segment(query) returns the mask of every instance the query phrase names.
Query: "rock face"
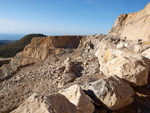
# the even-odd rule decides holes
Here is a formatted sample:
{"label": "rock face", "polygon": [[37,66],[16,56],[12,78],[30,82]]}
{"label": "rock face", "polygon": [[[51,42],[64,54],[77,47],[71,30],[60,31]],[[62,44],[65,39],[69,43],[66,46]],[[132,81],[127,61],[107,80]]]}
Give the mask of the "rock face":
{"label": "rock face", "polygon": [[95,82],[89,84],[85,86],[85,88],[88,92],[91,98],[95,99],[97,99],[93,101],[101,102],[108,108],[111,110],[117,110],[126,106],[132,103],[133,101],[133,100],[132,96],[134,95],[134,91],[133,90],[128,84],[118,77],[116,76],[112,76],[110,77],[106,77],[108,78],[101,79]]}
{"label": "rock face", "polygon": [[150,2],[144,9],[138,12],[128,14],[124,14],[119,16],[111,29],[108,34],[110,36],[118,36],[123,38],[125,37],[129,40],[136,40],[141,39],[145,41],[150,41],[150,33],[149,29],[150,23]]}
{"label": "rock face", "polygon": [[79,44],[79,43],[83,36],[47,36],[49,37],[45,37],[33,38],[30,44],[26,46],[23,52],[23,55],[29,57],[37,59],[41,59],[43,60],[47,58],[48,56],[49,55],[57,53],[60,50],[58,49],[56,50],[55,48],[77,48]]}
{"label": "rock face", "polygon": [[9,64],[5,65],[4,66],[0,68],[0,80],[2,80],[6,78],[9,78],[12,74],[16,73],[17,70],[21,67],[35,63],[38,60],[45,60],[49,55],[53,55],[62,54],[64,48],[67,49],[67,48],[72,49],[73,49],[77,48],[80,42],[80,40],[85,36],[49,36],[47,37],[37,37],[32,39],[30,44],[29,44],[24,48],[23,52],[18,53],[15,57],[12,58]]}
{"label": "rock face", "polygon": [[86,96],[82,90],[79,85],[75,85],[70,87],[67,89],[61,90],[58,92],[65,96],[68,100],[76,106],[77,106],[77,108],[80,112],[81,113],[93,113],[95,109],[95,108],[94,106]]}
{"label": "rock face", "polygon": [[69,102],[70,101],[66,99],[65,96],[64,96],[60,94],[53,94],[49,96],[40,96],[36,94],[34,94],[31,96],[22,104],[15,110],[10,113],[79,113],[79,112],[73,104]]}

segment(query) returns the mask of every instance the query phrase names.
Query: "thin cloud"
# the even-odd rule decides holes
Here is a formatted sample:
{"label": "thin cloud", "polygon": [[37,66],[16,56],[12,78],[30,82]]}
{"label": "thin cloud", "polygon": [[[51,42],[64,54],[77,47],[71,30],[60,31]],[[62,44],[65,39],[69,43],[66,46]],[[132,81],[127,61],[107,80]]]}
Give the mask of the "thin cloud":
{"label": "thin cloud", "polygon": [[13,21],[1,18],[0,19],[0,23],[12,23]]}
{"label": "thin cloud", "polygon": [[29,29],[32,30],[30,29],[34,27],[33,26],[32,23],[23,21],[10,20],[6,19],[0,18],[0,24],[1,28],[0,26],[0,32],[4,32],[4,33],[8,32],[11,33],[15,33],[19,32],[19,33]]}

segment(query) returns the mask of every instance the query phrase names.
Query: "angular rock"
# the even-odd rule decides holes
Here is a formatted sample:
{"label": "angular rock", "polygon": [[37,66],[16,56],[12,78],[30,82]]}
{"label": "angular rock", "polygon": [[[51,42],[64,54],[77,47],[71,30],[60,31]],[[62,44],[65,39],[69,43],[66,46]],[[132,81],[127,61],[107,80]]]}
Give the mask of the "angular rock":
{"label": "angular rock", "polygon": [[109,42],[105,41],[103,41],[99,44],[101,45],[99,49],[96,53],[95,55],[98,57],[100,65],[100,71],[101,71],[107,76],[116,75],[126,80],[134,86],[142,86],[146,84],[147,84],[148,78],[148,67],[150,63],[147,62],[148,60],[140,55],[141,54],[134,53],[130,51],[117,49],[114,44],[109,44]]}
{"label": "angular rock", "polygon": [[137,53],[141,52],[142,50],[142,46],[140,45],[134,45],[133,47],[133,51]]}
{"label": "angular rock", "polygon": [[77,76],[73,73],[64,73],[63,76],[63,80],[65,84],[71,82],[75,80]]}
{"label": "angular rock", "polygon": [[93,113],[95,109],[94,105],[92,104],[88,98],[84,93],[79,85],[74,85],[66,89],[62,90],[61,90],[58,92],[65,96],[68,100],[76,106],[77,106],[77,108],[80,112],[81,113]]}
{"label": "angular rock", "polygon": [[124,79],[130,83],[131,85],[136,86],[142,86],[147,84],[148,80],[148,68],[144,65],[142,60],[139,60],[135,58],[119,57],[117,58],[116,58],[106,63],[103,63],[100,68],[101,68],[101,70],[106,76],[117,75],[119,77]]}
{"label": "angular rock", "polygon": [[150,48],[148,49],[146,49],[146,50],[142,52],[142,56],[144,56],[144,60],[145,60],[148,66],[147,65],[149,72],[150,70]]}
{"label": "angular rock", "polygon": [[147,58],[150,59],[150,48],[142,52],[142,55]]}
{"label": "angular rock", "polygon": [[72,62],[70,57],[68,57],[64,63],[65,63],[65,68],[64,73],[72,73],[73,71],[73,62]]}
{"label": "angular rock", "polygon": [[117,48],[121,49],[125,47],[124,44],[125,43],[121,43],[117,45]]}
{"label": "angular rock", "polygon": [[133,100],[132,96],[134,95],[134,91],[133,90],[128,84],[118,77],[114,75],[113,76],[98,80],[98,81],[88,84],[85,86],[85,90],[87,90],[87,92],[92,99],[94,99],[94,100],[97,104],[101,104],[102,106],[101,102],[103,103],[105,107],[109,108],[111,110],[117,110],[122,108],[132,103],[133,101]]}
{"label": "angular rock", "polygon": [[63,87],[65,84],[72,82],[77,78],[76,74],[72,73],[64,73],[61,81],[59,82],[58,87],[59,88]]}
{"label": "angular rock", "polygon": [[70,102],[69,101],[66,97],[60,94],[54,94],[44,97],[45,96],[40,96],[36,94],[31,95],[24,103],[23,103],[15,110],[10,113],[78,113],[80,112],[76,109],[75,105],[74,105]]}

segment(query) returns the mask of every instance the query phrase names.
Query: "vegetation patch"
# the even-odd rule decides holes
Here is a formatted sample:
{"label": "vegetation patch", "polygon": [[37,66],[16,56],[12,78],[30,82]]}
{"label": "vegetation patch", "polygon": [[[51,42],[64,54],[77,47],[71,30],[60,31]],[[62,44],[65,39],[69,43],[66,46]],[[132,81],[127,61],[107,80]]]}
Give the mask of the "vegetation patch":
{"label": "vegetation patch", "polygon": [[37,37],[43,37],[46,35],[40,34],[29,34],[25,36],[21,39],[15,42],[3,45],[0,46],[0,57],[6,58],[7,57],[12,57],[16,55],[16,53],[21,52],[24,48],[26,45],[30,43],[32,38]]}

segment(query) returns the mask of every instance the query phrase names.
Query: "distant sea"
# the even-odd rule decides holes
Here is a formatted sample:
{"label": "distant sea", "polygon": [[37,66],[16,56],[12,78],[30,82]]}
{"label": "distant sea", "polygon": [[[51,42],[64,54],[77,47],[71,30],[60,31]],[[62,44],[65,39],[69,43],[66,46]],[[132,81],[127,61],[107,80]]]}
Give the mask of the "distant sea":
{"label": "distant sea", "polygon": [[7,33],[3,34],[5,33],[0,33],[0,40],[19,40],[20,39],[24,36],[26,35],[24,34],[5,34]]}

